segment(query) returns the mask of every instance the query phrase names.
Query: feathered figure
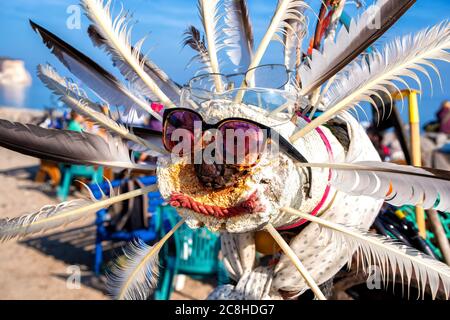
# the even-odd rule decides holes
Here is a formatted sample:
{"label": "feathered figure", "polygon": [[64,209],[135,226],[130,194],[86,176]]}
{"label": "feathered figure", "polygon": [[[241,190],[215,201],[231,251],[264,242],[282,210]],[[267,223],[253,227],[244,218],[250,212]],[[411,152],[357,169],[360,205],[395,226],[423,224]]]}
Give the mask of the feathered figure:
{"label": "feathered figure", "polygon": [[[397,242],[367,233],[384,201],[398,206],[408,204],[443,210],[450,210],[450,172],[439,170],[382,163],[363,128],[347,111],[364,101],[373,102],[373,98],[408,85],[404,78],[410,78],[420,84],[416,71],[430,78],[427,67],[438,72],[432,60],[450,61],[450,25],[446,22],[412,36],[406,36],[361,59],[361,54],[381,36],[414,4],[415,0],[380,0],[349,25],[324,41],[322,50],[313,50],[311,57],[302,52],[302,41],[307,35],[306,2],[298,0],[280,0],[260,44],[255,46],[247,2],[243,0],[198,0],[198,7],[203,30],[190,26],[184,34],[184,43],[198,53],[195,57],[208,73],[201,76],[215,83],[214,89],[198,90],[187,85],[183,89],[142,52],[143,39],[132,45],[129,14],[123,12],[112,18],[110,0],[81,0],[91,24],[88,30],[91,40],[108,54],[128,83],[123,84],[103,68],[51,32],[31,21],[32,28],[41,36],[44,43],[69,71],[111,106],[144,112],[163,122],[163,134],[144,128],[130,128],[109,117],[111,112],[103,113],[79,86],[61,76],[50,65],[38,66],[38,76],[51,91],[69,107],[103,127],[109,133],[103,138],[89,133],[47,129],[0,119],[0,145],[28,155],[59,162],[153,172],[157,170],[159,192],[168,203],[176,208],[182,220],[153,247],[138,240],[129,245],[109,275],[109,288],[114,297],[120,299],[147,299],[157,284],[159,250],[184,222],[191,228],[205,227],[222,234],[224,264],[236,284],[216,288],[209,298],[236,299],[283,299],[295,297],[311,288],[317,299],[327,299],[319,287],[349,262],[355,252],[364,268],[373,264],[380,265],[385,280],[398,271],[408,286],[414,276],[422,293],[428,285],[434,299],[441,288],[448,299],[450,276],[449,267]],[[246,143],[262,137],[263,148],[255,152],[256,160],[250,164],[210,162],[203,158],[197,163],[190,163],[192,152],[177,152],[172,139],[178,129],[188,130],[188,143],[196,136],[194,120],[220,132],[235,129],[269,130],[271,135],[250,135]],[[34,213],[15,218],[0,220],[0,241],[17,238],[62,226],[121,201],[154,191],[156,187],[152,186],[109,198],[76,200],[42,208]],[[270,87],[250,87],[258,82],[244,79],[240,88],[221,82],[229,77],[221,75],[219,51],[225,47],[227,57],[238,70],[254,78],[272,39],[284,44],[284,64],[272,67],[287,77],[285,83],[278,83],[271,73],[263,75],[276,84]],[[135,163],[130,156],[130,149],[158,156],[157,166]],[[239,146],[239,139],[232,139],[218,150],[248,152],[250,145]],[[204,134],[200,145],[204,154],[222,141],[219,135],[206,144]],[[163,116],[150,107],[150,102],[161,102],[166,109]],[[257,258],[257,253],[279,257],[268,264]],[[312,116],[318,107],[324,113],[317,117]],[[296,81],[288,75],[295,70],[297,74]]]}

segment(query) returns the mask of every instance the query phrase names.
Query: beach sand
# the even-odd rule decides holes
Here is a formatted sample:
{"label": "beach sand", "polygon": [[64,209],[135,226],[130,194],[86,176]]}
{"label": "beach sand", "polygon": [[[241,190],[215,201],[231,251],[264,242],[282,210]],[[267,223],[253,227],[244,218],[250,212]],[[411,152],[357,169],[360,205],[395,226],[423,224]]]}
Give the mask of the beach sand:
{"label": "beach sand", "polygon": [[[95,231],[92,218],[71,225],[66,228],[48,232],[17,241],[13,240],[0,244],[0,299],[108,299],[105,289],[105,276],[97,277],[92,272]],[[33,179],[39,165],[39,160],[10,151],[0,147],[0,218],[13,217],[36,211],[45,205],[57,203],[55,193],[48,185],[35,183]],[[171,299],[204,299],[212,289],[211,285],[192,280],[188,278],[183,290],[172,295]],[[30,117],[39,116],[41,112],[24,109],[0,108],[0,118],[24,122],[30,121]],[[107,258],[119,252],[118,248],[113,249],[105,243]],[[76,276],[80,274],[81,285],[77,286]]]}

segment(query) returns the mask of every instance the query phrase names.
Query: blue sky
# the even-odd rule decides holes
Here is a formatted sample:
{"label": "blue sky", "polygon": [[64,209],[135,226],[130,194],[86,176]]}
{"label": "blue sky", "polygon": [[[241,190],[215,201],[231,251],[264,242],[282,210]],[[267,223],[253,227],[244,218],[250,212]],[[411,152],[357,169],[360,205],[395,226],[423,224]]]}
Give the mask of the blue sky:
{"label": "blue sky", "polygon": [[[52,31],[108,69],[113,70],[109,59],[99,50],[93,47],[85,31],[88,26],[87,20],[83,15],[81,29],[70,30],[66,26],[66,21],[69,15],[66,11],[70,5],[79,4],[76,0],[16,0],[12,1],[0,1],[0,55],[23,59],[34,78],[32,89],[27,103],[32,107],[38,107],[49,100],[49,95],[34,76],[36,67],[40,63],[50,62],[63,74],[65,69],[49,52],[29,26],[28,19],[32,19]],[[131,11],[138,22],[133,31],[133,39],[137,40],[144,35],[149,35],[144,49],[149,50],[149,56],[179,83],[185,83],[195,70],[185,68],[193,53],[189,48],[183,49],[181,44],[183,32],[189,24],[200,26],[195,0],[127,0],[123,2],[125,8]],[[417,31],[450,18],[450,0],[418,0],[414,6],[378,43],[387,42],[394,37]],[[440,102],[445,99],[450,99],[450,65],[438,63],[442,73],[444,93],[436,81],[434,97],[430,97],[429,86],[425,84],[425,92],[422,99],[423,120],[431,119]],[[277,0],[248,0],[256,37],[256,44],[261,39],[273,13]],[[267,62],[282,62],[282,47],[278,44],[273,44],[263,60]],[[320,0],[309,0],[317,11]],[[354,13],[353,7],[348,5],[349,12]],[[312,16],[311,27],[316,23]],[[119,8],[120,1],[116,1],[116,7]]]}

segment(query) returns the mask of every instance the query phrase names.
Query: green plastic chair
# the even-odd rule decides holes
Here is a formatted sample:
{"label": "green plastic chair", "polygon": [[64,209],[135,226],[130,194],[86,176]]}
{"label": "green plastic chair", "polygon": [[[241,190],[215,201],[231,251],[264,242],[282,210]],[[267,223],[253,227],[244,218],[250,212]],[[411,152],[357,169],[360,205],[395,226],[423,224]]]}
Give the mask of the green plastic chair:
{"label": "green plastic chair", "polygon": [[68,196],[70,192],[70,187],[74,178],[78,178],[80,177],[89,179],[91,183],[99,183],[103,182],[103,168],[101,167],[95,170],[93,166],[74,165],[69,166],[61,168],[62,175],[63,177],[60,184],[57,189],[57,196],[59,200],[63,201],[67,200]]}
{"label": "green plastic chair", "polygon": [[[160,256],[161,258],[162,272],[159,285],[154,295],[155,300],[169,300],[173,290],[173,281],[175,276],[179,274],[183,274],[199,280],[207,278],[216,277],[218,284],[224,284],[229,282],[227,274],[222,262],[219,260],[220,242],[219,234],[210,232],[207,228],[203,228],[192,230],[185,224],[174,233],[173,240],[164,246]],[[180,220],[175,208],[168,206],[158,208],[163,211],[158,215],[164,220],[160,223],[163,227],[160,229],[164,234]]]}

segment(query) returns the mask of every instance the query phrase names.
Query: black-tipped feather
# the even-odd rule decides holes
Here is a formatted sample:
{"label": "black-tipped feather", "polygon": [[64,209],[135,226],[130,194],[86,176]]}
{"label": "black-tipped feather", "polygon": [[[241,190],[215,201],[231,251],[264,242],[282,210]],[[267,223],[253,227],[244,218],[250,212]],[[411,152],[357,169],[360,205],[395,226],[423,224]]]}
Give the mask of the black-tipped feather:
{"label": "black-tipped feather", "polygon": [[91,59],[46,29],[30,20],[31,27],[41,36],[44,43],[51,51],[69,70],[69,71],[111,105],[118,106],[124,106],[129,110],[139,108],[144,110],[154,115],[148,103],[131,92],[126,88],[111,74]]}

